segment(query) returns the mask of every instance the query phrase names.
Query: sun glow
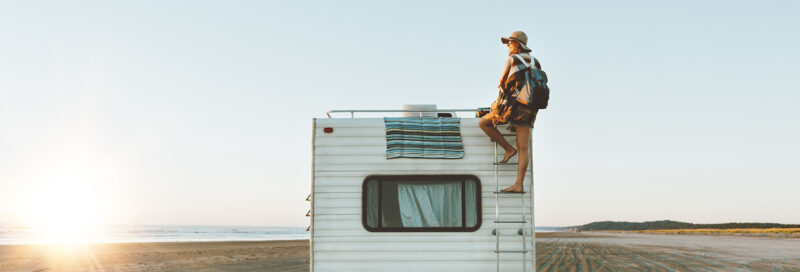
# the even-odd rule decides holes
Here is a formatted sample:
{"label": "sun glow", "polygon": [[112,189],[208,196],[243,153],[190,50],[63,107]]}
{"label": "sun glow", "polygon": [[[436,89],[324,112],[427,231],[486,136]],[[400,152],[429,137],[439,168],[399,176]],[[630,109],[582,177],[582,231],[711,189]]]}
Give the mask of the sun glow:
{"label": "sun glow", "polygon": [[35,243],[52,244],[82,244],[99,241],[101,230],[100,202],[88,182],[75,179],[65,179],[41,185],[34,198],[28,214],[31,225],[31,241]]}

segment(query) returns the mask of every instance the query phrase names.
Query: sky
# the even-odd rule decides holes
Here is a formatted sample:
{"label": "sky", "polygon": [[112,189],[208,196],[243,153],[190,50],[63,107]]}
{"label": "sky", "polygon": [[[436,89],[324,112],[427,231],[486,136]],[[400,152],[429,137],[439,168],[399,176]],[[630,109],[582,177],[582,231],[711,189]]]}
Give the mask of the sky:
{"label": "sky", "polygon": [[391,1],[4,1],[0,6],[0,223],[33,222],[48,210],[68,214],[77,210],[91,210],[91,217],[118,224],[306,226],[310,186],[312,118],[323,118],[330,109],[399,109],[404,104],[436,104],[441,108],[469,108],[487,106],[496,98],[496,88],[507,50],[498,39],[520,29],[528,34],[531,49],[550,77],[551,106],[539,114],[534,132],[534,149],[536,224],[554,226],[576,225],[602,220],[646,221],[668,219],[699,223],[738,222],[771,222],[800,224],[800,166],[799,52],[800,2],[789,1]]}

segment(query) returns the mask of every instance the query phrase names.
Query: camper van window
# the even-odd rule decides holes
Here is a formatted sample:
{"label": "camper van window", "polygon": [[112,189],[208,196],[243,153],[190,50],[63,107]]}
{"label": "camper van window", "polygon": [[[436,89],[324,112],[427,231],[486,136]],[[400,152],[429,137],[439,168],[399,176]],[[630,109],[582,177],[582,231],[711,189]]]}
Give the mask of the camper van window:
{"label": "camper van window", "polygon": [[370,176],[365,179],[363,187],[362,223],[368,231],[379,232],[429,231],[441,231],[464,232],[475,231],[480,227],[481,213],[480,183],[477,177],[470,175],[404,175],[400,176]]}

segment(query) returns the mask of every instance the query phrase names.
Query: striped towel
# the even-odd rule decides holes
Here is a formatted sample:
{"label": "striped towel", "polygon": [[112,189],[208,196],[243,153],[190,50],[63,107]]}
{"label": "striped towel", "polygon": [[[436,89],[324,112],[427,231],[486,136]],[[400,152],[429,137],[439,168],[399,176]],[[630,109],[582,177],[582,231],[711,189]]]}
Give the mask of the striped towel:
{"label": "striped towel", "polygon": [[448,159],[458,159],[464,157],[464,150],[460,130],[460,118],[418,117],[385,117],[387,152],[387,159],[398,158],[425,158]]}

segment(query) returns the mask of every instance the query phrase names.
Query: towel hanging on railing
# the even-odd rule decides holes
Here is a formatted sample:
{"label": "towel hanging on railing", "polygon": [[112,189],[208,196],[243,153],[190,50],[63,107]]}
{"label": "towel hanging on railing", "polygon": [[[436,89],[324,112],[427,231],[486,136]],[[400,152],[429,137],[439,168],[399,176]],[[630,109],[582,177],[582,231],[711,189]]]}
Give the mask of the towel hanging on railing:
{"label": "towel hanging on railing", "polygon": [[421,158],[444,159],[456,159],[463,158],[464,154],[464,150],[460,130],[460,118],[420,117],[385,117],[387,153],[387,159],[398,158]]}

